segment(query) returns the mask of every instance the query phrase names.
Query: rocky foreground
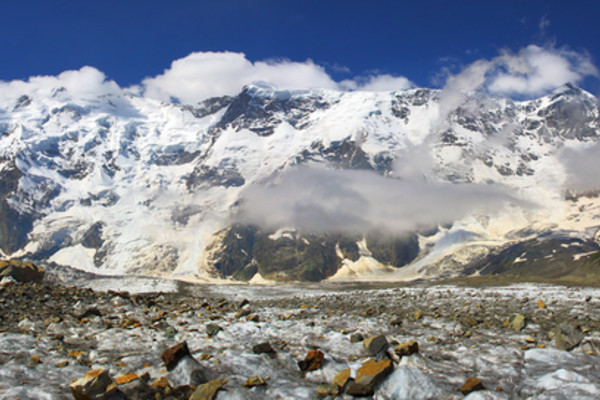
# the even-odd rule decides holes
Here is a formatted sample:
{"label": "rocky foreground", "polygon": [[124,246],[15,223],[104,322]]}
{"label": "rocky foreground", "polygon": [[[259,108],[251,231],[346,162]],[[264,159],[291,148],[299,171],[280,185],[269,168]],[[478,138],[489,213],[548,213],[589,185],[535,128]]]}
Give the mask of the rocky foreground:
{"label": "rocky foreground", "polygon": [[138,287],[133,285],[130,292],[84,288],[48,281],[22,282],[4,277],[0,289],[0,399],[279,399],[356,398],[393,399],[574,399],[600,398],[600,291],[596,289],[525,285],[505,287],[471,288],[452,286],[422,286],[369,289],[354,287],[267,287],[180,285],[175,292],[134,293]]}

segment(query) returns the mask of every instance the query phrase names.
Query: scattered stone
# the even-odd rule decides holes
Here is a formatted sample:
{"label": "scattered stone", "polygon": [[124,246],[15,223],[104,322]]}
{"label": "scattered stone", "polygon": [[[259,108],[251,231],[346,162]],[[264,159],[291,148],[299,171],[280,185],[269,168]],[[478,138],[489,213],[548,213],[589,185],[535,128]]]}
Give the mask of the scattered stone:
{"label": "scattered stone", "polygon": [[580,344],[584,337],[583,333],[579,330],[576,326],[568,324],[562,324],[550,333],[550,337],[553,338],[556,349],[568,351],[574,348]]}
{"label": "scattered stone", "polygon": [[301,371],[306,372],[319,369],[321,368],[324,357],[324,353],[319,350],[310,350],[307,354],[304,360],[298,361],[298,365]]}
{"label": "scattered stone", "polygon": [[101,311],[96,307],[89,307],[91,308],[87,308],[82,314],[76,315],[76,318],[80,320],[94,316],[101,317],[102,315]]}
{"label": "scattered stone", "polygon": [[390,325],[393,326],[401,326],[403,322],[402,318],[400,317],[396,317],[390,321]]}
{"label": "scattered stone", "polygon": [[264,342],[255,345],[252,347],[252,351],[256,354],[263,354],[263,353],[271,355],[276,354],[275,350],[274,350],[269,342]]}
{"label": "scattered stone", "polygon": [[422,318],[423,314],[424,313],[420,310],[416,310],[414,313],[414,319],[416,320],[420,320]]}
{"label": "scattered stone", "polygon": [[250,315],[246,317],[246,321],[251,322],[253,322],[258,323],[260,320],[258,315],[256,314],[252,315]]}
{"label": "scattered stone", "polygon": [[391,360],[378,361],[370,359],[363,363],[361,367],[357,371],[356,382],[360,384],[367,385],[373,387],[379,383],[387,377],[393,370],[393,365]]}
{"label": "scattered stone", "polygon": [[33,354],[30,359],[29,364],[30,365],[36,365],[41,363],[41,360],[39,355],[37,354]]}
{"label": "scattered stone", "polygon": [[249,304],[249,300],[245,299],[243,299],[240,303],[238,307],[241,308],[242,308]]}
{"label": "scattered stone", "polygon": [[419,347],[418,342],[414,341],[415,340],[411,340],[407,342],[402,344],[397,345],[394,349],[395,354],[399,356],[400,357],[405,356],[409,356],[411,355],[419,352]]}
{"label": "scattered stone", "polygon": [[347,394],[358,397],[359,396],[370,396],[374,394],[373,388],[371,386],[362,384],[357,382],[352,382],[346,391]]}
{"label": "scattered stone", "polygon": [[349,380],[351,375],[351,371],[349,368],[341,371],[337,373],[333,379],[332,384],[334,384],[340,387],[340,388],[344,388]]}
{"label": "scattered stone", "polygon": [[350,336],[350,342],[353,343],[357,343],[363,341],[364,339],[363,335],[359,333],[355,333]]}
{"label": "scattered stone", "polygon": [[386,349],[388,345],[388,341],[384,335],[378,335],[365,339],[363,343],[364,347],[367,352],[367,354],[373,356],[382,351]]}
{"label": "scattered stone", "polygon": [[72,382],[70,386],[71,392],[76,400],[102,400],[107,399],[112,395],[116,395],[117,389],[109,375],[108,370],[102,369],[95,369],[90,371],[80,378]]}
{"label": "scattered stone", "polygon": [[206,327],[206,332],[209,337],[212,337],[218,334],[222,329],[219,325],[210,323]]}
{"label": "scattered stone", "polygon": [[518,332],[522,330],[525,326],[525,317],[521,314],[516,314],[516,315],[510,324],[511,329],[512,329],[516,332]]}
{"label": "scattered stone", "polygon": [[318,397],[325,397],[330,396],[334,397],[338,395],[340,392],[340,388],[338,385],[334,384],[322,384],[317,387],[316,393],[317,392]]}
{"label": "scattered stone", "polygon": [[206,361],[212,358],[212,355],[206,353],[202,353],[200,357],[201,362],[202,361]]}
{"label": "scattered stone", "polygon": [[248,388],[259,386],[263,386],[267,384],[265,379],[259,376],[252,376],[247,379],[243,385],[245,387],[250,387]]}
{"label": "scattered stone", "polygon": [[537,305],[539,309],[545,309],[546,307],[546,305],[544,301],[542,300],[538,300]]}
{"label": "scattered stone", "polygon": [[58,362],[54,365],[58,368],[63,368],[67,366],[68,365],[68,361],[64,360],[66,361]]}
{"label": "scattered stone", "polygon": [[164,333],[165,338],[170,339],[171,339],[175,337],[177,333],[177,331],[174,327],[169,325],[166,329]]}
{"label": "scattered stone", "polygon": [[181,359],[185,356],[190,354],[187,342],[182,342],[164,351],[161,356],[167,369],[170,370],[174,368]]}
{"label": "scattered stone", "polygon": [[473,378],[468,378],[465,383],[464,383],[460,389],[461,393],[464,395],[466,395],[474,391],[483,390],[484,390],[484,387],[482,383],[479,379]]}
{"label": "scattered stone", "polygon": [[213,400],[216,396],[217,392],[222,389],[226,382],[226,380],[219,379],[215,379],[204,384],[198,386],[193,393],[189,398],[189,400]]}

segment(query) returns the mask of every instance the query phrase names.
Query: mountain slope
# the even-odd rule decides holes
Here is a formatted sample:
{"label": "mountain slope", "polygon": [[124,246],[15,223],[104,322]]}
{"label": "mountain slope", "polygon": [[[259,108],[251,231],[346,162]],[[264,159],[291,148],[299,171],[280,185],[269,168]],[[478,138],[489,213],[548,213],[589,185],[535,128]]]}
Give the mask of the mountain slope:
{"label": "mountain slope", "polygon": [[[447,93],[421,88],[391,93],[276,90],[263,84],[247,86],[238,96],[209,99],[197,105],[167,104],[135,96],[119,95],[80,98],[59,87],[49,96],[32,97],[26,94],[0,105],[0,251],[5,255],[51,261],[98,273],[155,275],[195,279],[233,277],[246,280],[259,272],[263,277],[280,280],[363,279],[408,279],[459,275],[476,271],[473,266],[493,249],[552,233],[558,237],[577,237],[593,245],[599,221],[597,197],[565,198],[568,176],[560,156],[561,149],[594,146],[600,133],[600,112],[596,98],[570,84],[538,99],[520,102],[486,97],[476,93],[466,96],[459,107],[448,108]],[[271,198],[281,194],[264,189],[290,182],[296,167],[350,171],[321,183],[332,190],[329,196],[309,204],[302,220],[274,219],[277,223],[262,223],[265,216],[285,214],[285,206]],[[391,191],[395,196],[410,190],[414,195],[387,207],[379,199],[400,181],[407,184]],[[303,221],[322,220],[332,215],[339,216],[313,232],[311,223],[301,227]],[[268,210],[257,216],[244,208],[258,199]],[[354,264],[361,260],[362,265],[391,266],[367,275]],[[316,180],[330,179],[319,172],[300,189],[309,193]],[[350,223],[362,214],[375,222],[373,227]],[[328,203],[329,212],[314,218],[315,205]],[[361,194],[354,210],[343,201],[357,192]],[[492,199],[506,194],[506,202],[494,203]],[[502,191],[487,190],[500,184]],[[360,191],[369,188],[373,195]]]}

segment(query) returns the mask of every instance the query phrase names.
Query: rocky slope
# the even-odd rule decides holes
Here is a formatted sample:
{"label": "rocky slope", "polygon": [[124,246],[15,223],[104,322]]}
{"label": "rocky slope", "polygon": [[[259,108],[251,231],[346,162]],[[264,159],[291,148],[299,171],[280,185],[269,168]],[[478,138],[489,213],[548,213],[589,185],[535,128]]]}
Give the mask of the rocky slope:
{"label": "rocky slope", "polygon": [[[570,84],[542,98],[522,102],[486,97],[478,93],[463,95],[458,103],[443,91],[418,89],[389,93],[314,91],[280,91],[264,85],[249,85],[237,96],[210,99],[196,105],[166,104],[135,96],[119,95],[77,97],[58,87],[49,96],[24,95],[0,105],[0,250],[4,255],[50,261],[97,273],[166,276],[190,279],[356,280],[405,280],[500,272],[484,266],[498,262],[527,265],[537,259],[549,259],[567,251],[569,257],[585,257],[598,250],[599,202],[596,192],[567,194],[569,176],[560,150],[594,146],[600,131],[600,111],[596,98]],[[553,238],[548,252],[527,256],[531,244]],[[294,174],[299,165],[316,172]]]}
{"label": "rocky slope", "polygon": [[123,278],[87,279],[78,281],[93,289],[71,285],[76,281],[29,283],[11,282],[0,286],[0,399],[68,399],[84,397],[122,399],[280,399],[351,398],[396,399],[551,399],[562,398],[595,399],[600,395],[598,360],[600,356],[599,290],[550,286],[522,286],[469,288],[446,285],[376,288],[372,285],[296,286],[262,287],[177,284],[162,293],[148,285],[148,279],[131,279],[125,284],[131,292],[122,291]]}

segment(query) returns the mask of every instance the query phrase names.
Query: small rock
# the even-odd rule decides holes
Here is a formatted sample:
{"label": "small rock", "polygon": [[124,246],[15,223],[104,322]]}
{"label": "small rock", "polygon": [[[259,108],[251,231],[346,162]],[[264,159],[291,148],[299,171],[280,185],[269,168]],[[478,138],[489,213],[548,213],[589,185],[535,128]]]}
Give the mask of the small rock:
{"label": "small rock", "polygon": [[351,370],[348,368],[337,373],[333,379],[332,384],[334,384],[340,387],[340,388],[344,388],[350,378],[351,374]]}
{"label": "small rock", "polygon": [[340,393],[340,389],[338,385],[334,384],[322,384],[318,386],[316,391],[318,396],[323,397],[331,396],[334,397],[336,396]]}
{"label": "small rock", "polygon": [[255,345],[252,347],[252,351],[256,354],[261,354],[265,353],[271,355],[276,354],[275,350],[274,350],[269,342],[264,342]]}
{"label": "small rock", "polygon": [[405,356],[409,356],[411,355],[419,352],[419,349],[418,342],[414,341],[415,340],[411,340],[407,342],[402,344],[397,345],[394,349],[395,354],[399,356],[400,357]]}
{"label": "small rock", "polygon": [[422,318],[423,314],[421,310],[416,310],[414,313],[414,319],[416,320],[420,320]]}
{"label": "small rock", "polygon": [[356,382],[365,385],[374,386],[383,380],[393,371],[393,365],[391,360],[377,361],[370,359],[363,363],[361,367],[357,371]]}
{"label": "small rock", "polygon": [[324,354],[319,350],[310,350],[307,354],[304,360],[299,361],[298,364],[300,370],[305,372],[320,369],[324,358]]}
{"label": "small rock", "polygon": [[186,342],[182,342],[164,351],[161,356],[168,370],[173,369],[181,359],[185,356],[190,354],[189,349]]}
{"label": "small rock", "polygon": [[403,321],[402,318],[398,317],[396,317],[390,321],[390,325],[393,326],[401,326]]}
{"label": "small rock", "polygon": [[204,384],[198,386],[193,393],[189,398],[189,400],[213,400],[216,396],[217,392],[223,387],[226,382],[226,380],[219,379],[215,379]]}
{"label": "small rock", "polygon": [[363,335],[359,333],[355,333],[350,336],[350,342],[353,343],[357,343],[363,341],[364,339]]}
{"label": "small rock", "polygon": [[54,365],[58,368],[63,368],[67,366],[68,365],[68,361],[64,360],[66,361],[58,362]]}
{"label": "small rock", "polygon": [[374,394],[373,388],[371,386],[362,384],[356,382],[352,382],[346,391],[347,394],[354,396],[370,396]]}
{"label": "small rock", "polygon": [[37,354],[33,354],[30,359],[29,364],[30,365],[36,365],[41,363],[41,360],[39,355]]}
{"label": "small rock", "polygon": [[525,326],[525,317],[521,314],[517,314],[514,318],[510,324],[510,327],[516,332],[518,332],[522,330]]}
{"label": "small rock", "polygon": [[464,383],[460,389],[461,393],[464,395],[466,395],[474,391],[483,390],[484,390],[484,387],[482,383],[479,379],[473,378],[468,378],[465,383]]}
{"label": "small rock", "polygon": [[238,307],[241,308],[242,308],[249,304],[249,300],[245,299],[243,299],[240,303]]}
{"label": "small rock", "polygon": [[368,355],[375,355],[381,351],[386,349],[388,345],[388,341],[384,335],[377,335],[364,340],[363,344],[366,351]]}
{"label": "small rock", "polygon": [[266,385],[266,380],[259,376],[251,376],[253,377],[249,377],[243,385],[245,387],[249,387],[249,388],[253,387]]}
{"label": "small rock", "polygon": [[90,371],[80,378],[72,382],[70,386],[71,392],[76,400],[85,400],[106,399],[117,392],[117,389],[109,375],[108,370],[102,369],[95,369]]}
{"label": "small rock", "polygon": [[573,325],[563,324],[551,332],[551,336],[554,341],[556,349],[568,351],[576,347],[583,340],[584,336],[580,330]]}
{"label": "small rock", "polygon": [[206,332],[209,337],[212,337],[218,334],[222,329],[219,325],[210,323],[206,327]]}
{"label": "small rock", "polygon": [[539,309],[545,309],[546,307],[546,305],[544,301],[542,300],[538,300],[537,305]]}
{"label": "small rock", "polygon": [[169,325],[166,329],[164,333],[164,335],[167,339],[171,339],[175,337],[177,333],[177,331],[174,327]]}

